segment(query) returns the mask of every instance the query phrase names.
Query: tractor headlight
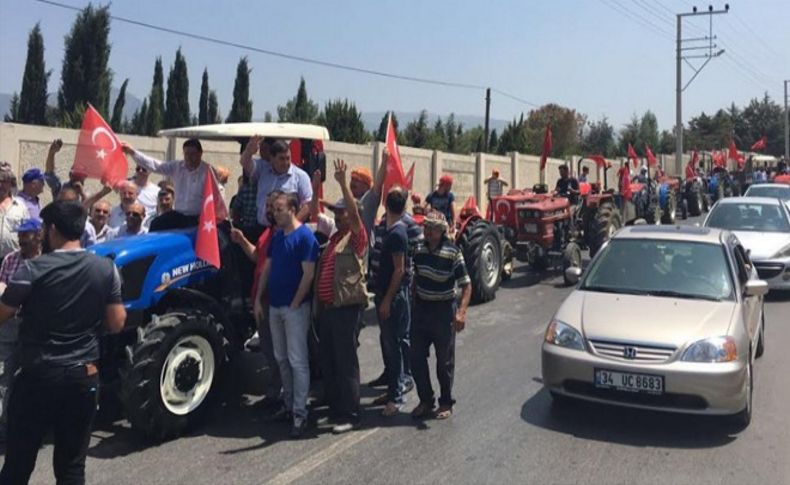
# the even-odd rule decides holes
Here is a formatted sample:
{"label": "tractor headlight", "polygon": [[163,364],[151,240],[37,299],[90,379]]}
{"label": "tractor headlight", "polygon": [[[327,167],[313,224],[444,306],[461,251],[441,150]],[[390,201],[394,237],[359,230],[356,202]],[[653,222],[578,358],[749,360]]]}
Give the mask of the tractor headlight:
{"label": "tractor headlight", "polygon": [[577,350],[584,350],[584,343],[580,332],[574,328],[558,320],[553,319],[546,331],[544,338],[545,342],[567,348]]}

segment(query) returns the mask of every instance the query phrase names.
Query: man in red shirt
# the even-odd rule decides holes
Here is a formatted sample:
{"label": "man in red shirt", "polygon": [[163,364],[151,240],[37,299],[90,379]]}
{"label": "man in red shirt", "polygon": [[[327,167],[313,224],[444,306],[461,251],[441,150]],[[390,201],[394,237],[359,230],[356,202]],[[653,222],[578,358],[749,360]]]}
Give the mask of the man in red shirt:
{"label": "man in red shirt", "polygon": [[365,276],[368,236],[362,221],[358,205],[347,180],[347,166],[343,160],[336,160],[334,178],[340,185],[344,197],[333,204],[323,203],[334,214],[336,229],[319,260],[315,295],[319,320],[319,353],[326,397],[331,414],[336,421],[333,432],[337,434],[358,428],[360,417],[360,375],[357,351],[357,326],[362,312],[367,305],[367,297]]}

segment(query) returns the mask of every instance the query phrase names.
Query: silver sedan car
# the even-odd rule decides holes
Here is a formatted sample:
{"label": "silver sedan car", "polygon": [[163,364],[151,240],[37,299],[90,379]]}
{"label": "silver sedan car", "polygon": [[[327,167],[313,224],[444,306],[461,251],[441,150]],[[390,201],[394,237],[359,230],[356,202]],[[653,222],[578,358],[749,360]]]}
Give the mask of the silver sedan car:
{"label": "silver sedan car", "polygon": [[[744,428],[751,421],[754,360],[764,352],[764,329],[763,296],[768,290],[767,283],[759,280],[746,251],[732,232],[696,227],[632,226],[618,232],[593,260],[582,280],[557,311],[547,328],[542,349],[542,381],[556,401],[574,398],[654,410],[730,416]],[[577,281],[582,276],[579,268],[568,268],[566,276]]]}
{"label": "silver sedan car", "polygon": [[702,226],[727,229],[733,232],[748,251],[761,279],[766,280],[771,289],[790,290],[790,210],[779,198],[751,197],[721,199],[711,210]]}

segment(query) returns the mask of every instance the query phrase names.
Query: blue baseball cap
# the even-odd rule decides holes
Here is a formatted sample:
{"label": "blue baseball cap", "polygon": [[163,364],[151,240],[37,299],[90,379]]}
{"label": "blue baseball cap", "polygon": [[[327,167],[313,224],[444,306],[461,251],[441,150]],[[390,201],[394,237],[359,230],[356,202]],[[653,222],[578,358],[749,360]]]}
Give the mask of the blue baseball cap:
{"label": "blue baseball cap", "polygon": [[23,220],[16,230],[17,233],[36,232],[40,231],[42,228],[42,222],[38,219],[27,219]]}
{"label": "blue baseball cap", "polygon": [[44,180],[44,175],[42,171],[38,168],[32,168],[23,173],[22,179],[25,184],[26,183],[36,180]]}

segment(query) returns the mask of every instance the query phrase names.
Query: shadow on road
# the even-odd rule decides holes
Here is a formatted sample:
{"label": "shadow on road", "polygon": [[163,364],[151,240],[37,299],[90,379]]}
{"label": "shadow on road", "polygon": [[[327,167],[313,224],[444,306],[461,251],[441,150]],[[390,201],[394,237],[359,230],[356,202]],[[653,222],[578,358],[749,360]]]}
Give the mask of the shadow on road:
{"label": "shadow on road", "polygon": [[521,410],[521,417],[525,422],[541,428],[583,439],[607,442],[639,447],[658,447],[688,449],[718,447],[726,445],[737,439],[724,424],[723,418],[702,416],[664,413],[609,406],[581,401],[572,401],[561,405],[553,403],[551,397],[544,387],[525,402]]}

